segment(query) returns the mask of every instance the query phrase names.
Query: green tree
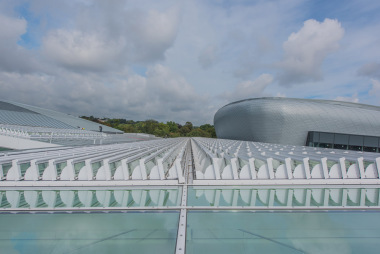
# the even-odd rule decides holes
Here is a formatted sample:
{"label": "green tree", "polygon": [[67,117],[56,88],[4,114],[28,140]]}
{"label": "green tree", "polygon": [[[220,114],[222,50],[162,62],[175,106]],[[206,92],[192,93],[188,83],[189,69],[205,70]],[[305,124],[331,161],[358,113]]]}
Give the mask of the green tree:
{"label": "green tree", "polygon": [[215,138],[216,138],[216,134],[214,126],[209,124],[203,124],[205,125],[200,125],[202,126],[198,127],[204,131],[208,132],[210,135],[210,137]]}
{"label": "green tree", "polygon": [[210,137],[210,134],[207,132],[199,128],[194,128],[194,129],[190,131],[187,135],[189,137]]}
{"label": "green tree", "polygon": [[158,123],[157,127],[156,128],[153,133],[155,136],[164,137],[168,137],[170,132],[170,129],[168,125],[163,123]]}
{"label": "green tree", "polygon": [[144,122],[137,122],[135,125],[136,131],[139,133],[147,133],[146,123]]}
{"label": "green tree", "polygon": [[166,123],[169,127],[170,132],[174,133],[178,132],[179,128],[178,129],[178,124],[172,121],[169,121]]}
{"label": "green tree", "polygon": [[193,124],[190,122],[186,122],[185,125],[186,126],[190,129],[190,132],[193,128]]}
{"label": "green tree", "polygon": [[147,120],[146,119],[145,124],[146,132],[144,133],[153,134],[154,134],[154,131],[158,128],[159,124],[158,121],[151,119]]}
{"label": "green tree", "polygon": [[136,133],[137,131],[134,125],[130,124],[119,124],[117,127],[117,129],[124,131],[126,133]]}
{"label": "green tree", "polygon": [[149,119],[145,121],[137,121],[122,119],[111,119],[104,117],[100,121],[98,117],[90,116],[81,116],[81,118],[88,120],[106,125],[120,130],[126,133],[143,133],[152,134],[161,137],[178,137],[182,136],[197,137],[195,136],[204,137],[210,137],[215,138],[216,136],[214,126],[207,124],[202,125],[198,127],[193,126],[192,122],[186,122],[183,126],[173,121],[169,121],[165,124],[166,123],[160,123],[153,119]]}
{"label": "green tree", "polygon": [[181,136],[187,136],[187,134],[191,132],[191,128],[190,130],[189,126],[185,126],[187,125],[183,126],[179,129],[179,134],[180,132]]}

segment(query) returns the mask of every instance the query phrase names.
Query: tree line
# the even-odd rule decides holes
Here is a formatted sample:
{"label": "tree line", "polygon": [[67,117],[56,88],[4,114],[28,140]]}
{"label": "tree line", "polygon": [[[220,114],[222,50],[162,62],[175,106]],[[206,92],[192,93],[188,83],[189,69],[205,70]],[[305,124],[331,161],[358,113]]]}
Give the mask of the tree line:
{"label": "tree line", "polygon": [[100,119],[93,116],[81,116],[81,118],[105,125],[113,128],[118,129],[126,133],[143,133],[152,134],[159,137],[203,137],[216,138],[215,130],[213,125],[206,124],[199,126],[193,126],[192,122],[187,122],[183,125],[176,123],[173,121],[169,121],[165,123],[161,122],[151,119],[144,121],[136,121],[124,119],[108,119],[110,118]]}

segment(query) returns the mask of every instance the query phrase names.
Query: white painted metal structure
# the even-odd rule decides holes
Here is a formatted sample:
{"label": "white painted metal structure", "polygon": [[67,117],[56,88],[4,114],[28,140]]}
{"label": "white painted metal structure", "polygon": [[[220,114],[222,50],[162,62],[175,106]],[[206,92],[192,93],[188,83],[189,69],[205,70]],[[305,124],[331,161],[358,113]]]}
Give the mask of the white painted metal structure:
{"label": "white painted metal structure", "polygon": [[[248,187],[227,187],[219,186],[218,188],[207,186],[198,186],[194,187],[195,195],[198,199],[203,198],[208,202],[209,206],[221,208],[224,207],[230,209],[252,208],[257,209],[266,209],[270,208],[274,209],[299,208],[305,209],[342,208],[380,208],[379,192],[379,188],[370,185],[366,186],[357,186],[353,185],[347,186],[338,185],[332,186],[321,186],[304,187],[294,186],[296,187],[282,186],[265,186],[256,188]],[[240,199],[240,205],[238,204]]]}
{"label": "white painted metal structure", "polygon": [[[39,186],[43,186],[45,181],[61,181],[63,186],[68,184],[63,181],[120,181],[124,186],[130,180],[162,180],[177,179],[177,183],[183,183],[184,179],[181,165],[182,157],[189,141],[189,139],[166,139],[162,140],[122,144],[84,147],[75,148],[67,147],[52,149],[43,149],[27,151],[0,153],[0,176],[2,180],[5,180],[2,185],[6,185],[10,181],[14,182],[10,185],[18,185],[16,181],[40,181]],[[93,185],[102,185],[98,182],[94,182]]]}
{"label": "white painted metal structure", "polygon": [[109,189],[99,188],[91,189],[87,188],[65,189],[47,189],[31,190],[27,189],[19,190],[9,190],[0,191],[0,210],[22,210],[26,208],[44,210],[81,210],[88,209],[92,210],[101,209],[119,209],[140,208],[159,208],[178,207],[181,198],[181,194],[178,188],[174,187],[160,188],[152,187],[148,190],[136,187],[132,189],[119,188]]}
{"label": "white painted metal structure", "polygon": [[28,140],[44,142],[55,144],[71,146],[76,146],[98,144],[107,144],[131,142],[154,139],[156,138],[152,135],[141,133],[108,134],[107,133],[77,129],[65,129],[41,127],[23,126],[4,124],[0,124],[0,146],[5,146],[9,148],[17,148],[12,146],[14,144],[8,144],[1,142],[1,138],[8,137],[19,138],[18,142],[28,143],[23,140]]}
{"label": "white painted metal structure", "polygon": [[30,139],[43,137],[48,136],[48,137],[53,136],[57,136],[61,135],[62,137],[69,136],[87,138],[93,139],[94,138],[101,138],[108,135],[104,133],[77,129],[68,129],[50,128],[44,127],[22,126],[14,125],[0,124],[0,134],[5,135],[14,136],[22,138],[22,137]]}
{"label": "white painted metal structure", "polygon": [[[297,186],[292,187],[286,186],[263,186],[254,188],[245,186],[234,187],[228,186],[195,186],[190,190],[173,186],[161,187],[157,186],[143,187],[128,187],[106,188],[102,187],[48,188],[32,189],[28,188],[0,190],[0,211],[19,211],[27,209],[39,210],[43,211],[56,210],[68,211],[73,210],[127,210],[152,209],[169,210],[177,209],[186,212],[186,209],[223,209],[227,210],[254,209],[264,210],[269,209],[279,210],[290,209],[342,209],[346,208],[355,209],[380,209],[380,188],[369,185],[363,186],[350,185],[346,186],[339,185],[333,186],[324,186],[320,185],[309,188]],[[204,201],[204,203],[186,202],[189,195],[193,198]]]}
{"label": "white painted metal structure", "polygon": [[65,211],[144,210],[179,210],[179,221],[177,234],[176,253],[186,253],[187,212],[193,210],[313,210],[357,209],[362,210],[380,209],[379,179],[380,161],[379,154],[352,151],[281,145],[230,140],[199,138],[176,138],[107,145],[72,147],[60,147],[15,151],[0,152],[0,211],[7,212]]}
{"label": "white painted metal structure", "polygon": [[240,182],[256,184],[280,183],[287,184],[291,183],[312,184],[376,183],[380,183],[379,179],[380,161],[380,154],[376,153],[371,153],[351,151],[284,145],[228,140],[198,138],[194,138],[192,144],[196,173],[196,179],[193,184],[202,184],[202,180],[217,180],[210,184],[218,184],[240,180],[245,180]]}
{"label": "white painted metal structure", "polygon": [[257,185],[278,183],[289,184],[379,184],[380,156],[376,153],[371,153],[282,145],[229,140],[198,138],[178,138],[132,143],[72,148],[68,147],[43,149],[26,151],[6,152],[0,154],[0,176],[3,181],[2,185],[31,185],[27,183],[23,184],[18,182],[37,181],[34,186],[43,186],[45,181],[57,181],[70,186],[81,185],[81,181],[86,181],[86,185],[92,185],[88,181],[93,181],[96,186],[103,185],[98,181],[114,181],[124,185],[133,185],[133,181],[158,180],[157,184],[164,180],[177,180],[172,184],[181,184],[185,182],[185,173],[184,155],[191,152],[194,160],[194,185],[247,184]]}

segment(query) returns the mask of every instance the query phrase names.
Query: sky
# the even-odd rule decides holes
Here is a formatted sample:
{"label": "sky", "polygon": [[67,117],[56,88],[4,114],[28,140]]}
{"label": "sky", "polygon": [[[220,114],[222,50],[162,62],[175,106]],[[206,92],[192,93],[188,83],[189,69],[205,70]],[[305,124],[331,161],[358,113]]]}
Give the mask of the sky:
{"label": "sky", "polygon": [[192,122],[196,125],[212,123],[215,112],[221,107],[231,102],[249,98],[274,96],[279,97],[339,100],[380,106],[380,14],[380,1],[366,0],[251,0],[108,0],[72,0],[68,1],[48,0],[0,0],[0,99],[23,103],[59,111],[78,116],[82,115],[139,120],[154,119],[159,121]]}

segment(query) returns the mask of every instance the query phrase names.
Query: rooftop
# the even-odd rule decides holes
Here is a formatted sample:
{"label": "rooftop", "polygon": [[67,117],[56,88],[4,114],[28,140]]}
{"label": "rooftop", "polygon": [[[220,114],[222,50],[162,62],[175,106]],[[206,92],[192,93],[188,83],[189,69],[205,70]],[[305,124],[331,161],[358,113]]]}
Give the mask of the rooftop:
{"label": "rooftop", "polygon": [[[366,253],[375,253],[378,246],[377,238],[372,234],[380,230],[379,170],[380,160],[379,154],[373,153],[228,140],[200,138],[178,138],[136,142],[132,143],[78,147],[61,147],[15,151],[4,151],[0,153],[1,182],[0,189],[0,219],[9,238],[3,240],[3,250],[12,251],[14,242],[21,246],[37,246],[43,252],[58,250],[73,253],[87,253],[118,252],[127,248],[143,253],[158,251],[168,253],[228,253],[232,250],[241,253],[261,252],[278,253],[318,252],[326,246],[335,250],[343,244],[345,249],[352,252],[364,249]],[[24,236],[22,232],[28,232],[34,237]]]}
{"label": "rooftop", "polygon": [[260,98],[253,98],[236,101],[225,105],[221,108],[231,105],[249,101],[274,101],[289,102],[310,103],[317,103],[334,105],[338,106],[351,107],[380,111],[380,107],[371,105],[357,103],[341,101],[330,100],[312,99],[291,98],[281,97],[262,97]]}

